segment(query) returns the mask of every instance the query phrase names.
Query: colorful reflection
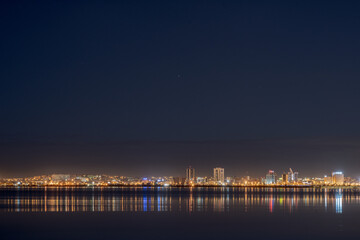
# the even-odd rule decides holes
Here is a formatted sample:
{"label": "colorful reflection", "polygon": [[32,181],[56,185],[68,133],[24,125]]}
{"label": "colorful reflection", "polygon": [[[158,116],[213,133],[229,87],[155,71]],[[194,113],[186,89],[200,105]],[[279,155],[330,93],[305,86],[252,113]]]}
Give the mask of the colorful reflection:
{"label": "colorful reflection", "polygon": [[335,205],[336,213],[342,213],[342,206],[343,198],[342,189],[340,189],[336,191],[335,196]]}
{"label": "colorful reflection", "polygon": [[196,212],[244,212],[262,210],[271,213],[280,212],[291,213],[296,212],[298,208],[315,208],[321,211],[332,211],[338,214],[343,214],[343,204],[360,204],[360,191],[353,189],[326,189],[276,188],[233,188],[229,187],[217,188],[173,188],[151,187],[125,187],[103,188],[48,188],[18,188],[0,189],[0,211],[29,212],[81,212],[85,211],[98,212],[108,211],[121,212],[185,212],[189,213]]}

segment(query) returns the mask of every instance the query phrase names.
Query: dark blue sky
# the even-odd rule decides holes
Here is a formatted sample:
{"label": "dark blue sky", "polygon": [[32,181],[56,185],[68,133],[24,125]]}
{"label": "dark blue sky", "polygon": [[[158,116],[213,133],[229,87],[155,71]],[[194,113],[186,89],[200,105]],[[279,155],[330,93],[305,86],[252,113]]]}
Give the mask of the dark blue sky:
{"label": "dark blue sky", "polygon": [[[110,142],[153,141],[212,141],[258,139],[332,139],[336,141],[360,137],[360,93],[360,29],[360,3],[356,1],[107,1],[35,1],[2,1],[0,8],[0,24],[2,36],[0,40],[0,100],[1,104],[0,133],[2,147],[1,160],[10,170],[19,164],[43,163],[34,156],[28,160],[21,154],[16,158],[8,152],[8,146],[18,149],[27,144],[74,144],[90,142],[96,146]],[[124,164],[130,160],[119,153],[101,155],[104,164]],[[66,158],[73,157],[71,162],[81,165],[86,162],[86,154],[75,157],[70,150]],[[219,165],[244,164],[240,153]],[[50,151],[46,162],[60,165],[57,155]],[[182,159],[172,160],[168,157],[169,166],[177,166]],[[138,162],[148,163],[151,157],[142,156]],[[350,168],[355,158],[339,167]],[[300,147],[303,152],[316,160],[315,156]],[[219,158],[228,152],[219,150]],[[279,160],[278,165],[287,161]],[[161,155],[161,147],[156,152]]]}

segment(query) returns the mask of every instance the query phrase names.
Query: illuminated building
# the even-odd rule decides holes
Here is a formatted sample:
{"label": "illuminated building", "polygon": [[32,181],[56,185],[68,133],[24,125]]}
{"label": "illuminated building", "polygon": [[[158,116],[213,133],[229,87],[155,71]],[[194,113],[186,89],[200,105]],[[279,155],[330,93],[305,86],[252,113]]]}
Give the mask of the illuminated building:
{"label": "illuminated building", "polygon": [[284,173],[283,175],[282,173],[282,182],[283,184],[287,184],[288,182],[288,174]]}
{"label": "illuminated building", "polygon": [[234,179],[235,184],[239,184],[243,183],[242,179],[244,178],[236,177]]}
{"label": "illuminated building", "polygon": [[295,183],[296,182],[298,181],[298,172],[294,172],[294,173],[293,177]]}
{"label": "illuminated building", "polygon": [[344,183],[344,174],[341,172],[333,172],[332,174],[332,178],[333,184],[339,185],[343,185]]}
{"label": "illuminated building", "polygon": [[195,169],[190,166],[188,166],[190,167],[186,169],[186,180],[188,183],[193,182],[197,181],[196,180],[195,173]]}
{"label": "illuminated building", "polygon": [[196,182],[202,184],[203,184],[207,183],[208,179],[207,181],[207,177],[197,177],[197,178]]}
{"label": "illuminated building", "polygon": [[355,185],[359,183],[360,182],[356,179],[354,179],[350,177],[344,177],[344,184],[347,185]]}
{"label": "illuminated building", "polygon": [[273,170],[269,170],[268,174],[266,175],[265,184],[275,184],[276,182],[276,176],[274,171]]}
{"label": "illuminated building", "polygon": [[250,176],[246,176],[242,178],[241,179],[241,183],[245,185],[248,185],[251,181],[251,180]]}
{"label": "illuminated building", "polygon": [[293,171],[290,167],[289,171],[290,170],[288,173],[288,182],[293,183],[298,181],[298,172],[293,172]]}
{"label": "illuminated building", "polygon": [[334,183],[333,182],[333,178],[329,176],[329,177],[325,175],[324,178],[324,184],[327,185]]}
{"label": "illuminated building", "polygon": [[225,180],[224,173],[224,168],[216,167],[218,168],[214,168],[214,180],[215,182],[223,184]]}
{"label": "illuminated building", "polygon": [[232,177],[226,177],[226,183],[234,183],[234,178]]}
{"label": "illuminated building", "polygon": [[186,179],[186,178],[177,177],[173,177],[173,180],[174,184],[179,185],[184,184]]}

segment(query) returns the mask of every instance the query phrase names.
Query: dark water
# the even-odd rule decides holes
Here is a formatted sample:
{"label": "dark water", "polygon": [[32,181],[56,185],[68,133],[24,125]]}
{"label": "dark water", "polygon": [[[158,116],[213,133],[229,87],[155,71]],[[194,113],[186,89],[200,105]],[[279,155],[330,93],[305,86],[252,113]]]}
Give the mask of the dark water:
{"label": "dark water", "polygon": [[162,239],[356,239],[360,238],[360,191],[353,189],[335,189],[227,188],[180,188],[121,187],[117,188],[62,188],[0,189],[0,239]]}

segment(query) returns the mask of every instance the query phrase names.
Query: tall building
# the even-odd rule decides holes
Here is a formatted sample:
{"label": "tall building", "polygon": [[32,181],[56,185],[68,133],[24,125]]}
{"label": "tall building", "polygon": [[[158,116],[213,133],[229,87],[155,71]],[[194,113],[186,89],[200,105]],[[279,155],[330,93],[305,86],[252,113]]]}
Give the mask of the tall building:
{"label": "tall building", "polygon": [[333,184],[339,185],[343,185],[344,183],[344,174],[341,172],[333,172],[332,175]]}
{"label": "tall building", "polygon": [[276,176],[274,171],[273,170],[269,170],[268,174],[266,175],[265,184],[275,184],[276,182]]}
{"label": "tall building", "polygon": [[189,182],[194,182],[196,181],[195,170],[195,169],[190,166],[186,169],[186,180],[189,184]]}
{"label": "tall building", "polygon": [[298,181],[298,175],[299,173],[298,172],[294,172],[293,178],[295,183],[296,182]]}
{"label": "tall building", "polygon": [[224,174],[224,168],[216,167],[218,168],[214,168],[214,178],[215,182],[222,183],[220,184],[224,183],[225,179]]}
{"label": "tall building", "polygon": [[283,175],[282,173],[282,182],[283,184],[287,184],[288,182],[288,174],[284,173]]}
{"label": "tall building", "polygon": [[293,171],[290,167],[289,171],[290,170],[288,173],[288,182],[293,183],[298,181],[298,172],[293,172]]}

